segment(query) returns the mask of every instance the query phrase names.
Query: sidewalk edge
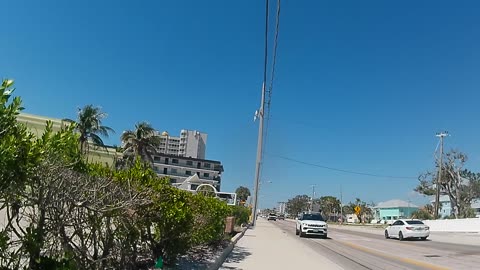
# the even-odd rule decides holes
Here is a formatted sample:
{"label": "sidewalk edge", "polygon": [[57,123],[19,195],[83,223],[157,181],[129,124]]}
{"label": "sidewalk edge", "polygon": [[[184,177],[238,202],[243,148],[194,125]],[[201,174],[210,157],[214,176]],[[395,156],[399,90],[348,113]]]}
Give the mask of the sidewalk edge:
{"label": "sidewalk edge", "polygon": [[242,231],[238,233],[233,237],[228,245],[224,250],[220,256],[215,260],[213,264],[208,267],[208,270],[218,270],[223,264],[228,256],[229,256],[237,242],[242,238],[245,233],[250,227],[248,226],[249,227],[245,227]]}

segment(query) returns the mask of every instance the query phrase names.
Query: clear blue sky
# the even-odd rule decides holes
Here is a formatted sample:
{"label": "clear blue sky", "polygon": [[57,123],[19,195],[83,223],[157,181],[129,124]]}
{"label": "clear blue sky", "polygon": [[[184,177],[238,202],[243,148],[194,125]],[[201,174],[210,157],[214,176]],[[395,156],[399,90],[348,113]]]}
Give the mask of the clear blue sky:
{"label": "clear blue sky", "polygon": [[[411,193],[418,180],[378,178],[336,172],[279,159],[278,155],[322,165],[377,174],[415,177],[422,171],[433,169],[433,152],[436,146],[435,132],[447,129],[452,135],[446,141],[446,148],[457,148],[469,154],[468,167],[479,172],[480,152],[479,135],[480,93],[480,3],[476,1],[396,1],[304,1],[282,0],[282,6],[276,79],[274,88],[269,135],[263,178],[272,182],[263,186],[261,206],[269,206],[298,194],[311,194],[311,185],[316,183],[317,195],[338,195],[342,185],[345,202],[358,198],[376,202],[396,198],[420,203],[426,200]],[[89,104],[100,105],[109,116],[104,123],[117,131],[106,143],[118,144],[121,131],[132,128],[137,121],[149,121],[155,128],[176,134],[182,129],[196,129],[208,133],[207,158],[221,160],[225,167],[222,186],[224,191],[234,190],[239,185],[253,186],[258,123],[253,122],[254,111],[259,107],[263,59],[264,1],[258,1],[38,1],[19,1],[2,2],[0,56],[0,77],[16,79],[17,94],[23,96],[26,112],[60,118],[75,118],[77,107]]]}

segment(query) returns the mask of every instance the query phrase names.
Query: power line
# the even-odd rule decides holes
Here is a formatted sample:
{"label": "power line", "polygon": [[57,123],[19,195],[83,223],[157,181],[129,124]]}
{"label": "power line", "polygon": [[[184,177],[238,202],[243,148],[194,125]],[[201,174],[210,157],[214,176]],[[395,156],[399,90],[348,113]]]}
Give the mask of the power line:
{"label": "power line", "polygon": [[267,143],[269,126],[270,120],[271,102],[273,86],[275,75],[276,60],[278,44],[279,27],[280,17],[280,0],[277,0],[277,9],[276,18],[275,31],[274,46],[272,59],[272,66],[270,80],[270,84],[267,92],[267,99],[265,103],[266,105],[266,123],[264,139],[264,145],[265,145],[263,154],[261,155],[264,155],[266,149]]}
{"label": "power line", "polygon": [[266,83],[267,79],[267,75],[268,55],[268,30],[269,10],[269,2],[270,1],[266,0],[266,5],[265,24],[265,31],[264,53],[264,61],[263,80],[264,84]]}
{"label": "power line", "polygon": [[270,84],[268,94],[269,94],[268,105],[270,105],[272,92],[275,75],[276,60],[278,43],[279,28],[280,16],[280,0],[278,0],[277,3],[276,25],[275,32],[274,46],[273,53],[272,69],[271,73]]}
{"label": "power line", "polygon": [[359,175],[375,177],[381,178],[402,179],[418,179],[418,177],[401,176],[383,175],[370,173],[353,171],[354,170],[350,170],[335,168],[323,165],[311,163],[286,157],[278,155],[272,155],[275,157],[286,160],[301,164],[324,169],[340,172]]}

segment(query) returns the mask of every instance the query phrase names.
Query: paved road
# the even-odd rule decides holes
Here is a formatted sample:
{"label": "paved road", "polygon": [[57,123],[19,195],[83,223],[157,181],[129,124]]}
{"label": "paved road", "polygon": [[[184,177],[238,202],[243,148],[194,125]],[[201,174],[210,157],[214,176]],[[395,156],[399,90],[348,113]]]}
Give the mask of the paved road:
{"label": "paved road", "polygon": [[[306,246],[314,250],[320,255],[325,256],[340,266],[345,269],[432,269],[436,270],[445,269],[478,269],[480,264],[480,246],[463,245],[430,241],[406,241],[402,242],[393,239],[385,240],[382,234],[376,234],[354,231],[329,228],[329,239],[305,238],[296,238]],[[291,221],[277,221],[272,223],[283,232],[289,235],[295,236],[295,223]]]}

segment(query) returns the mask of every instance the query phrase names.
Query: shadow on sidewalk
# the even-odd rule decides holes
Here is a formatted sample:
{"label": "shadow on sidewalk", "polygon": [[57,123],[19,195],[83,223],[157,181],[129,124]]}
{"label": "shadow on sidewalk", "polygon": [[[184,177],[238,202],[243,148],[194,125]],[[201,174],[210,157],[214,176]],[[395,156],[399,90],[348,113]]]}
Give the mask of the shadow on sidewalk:
{"label": "shadow on sidewalk", "polygon": [[[227,258],[224,263],[239,263],[249,256],[253,254],[246,249],[247,248],[236,246],[232,251]],[[227,267],[223,266],[222,268],[227,269],[237,269],[239,268],[231,267]]]}

